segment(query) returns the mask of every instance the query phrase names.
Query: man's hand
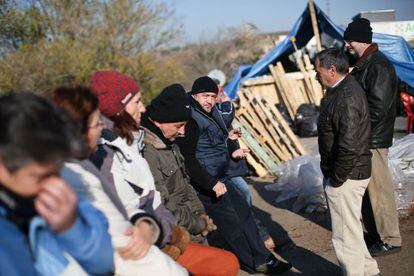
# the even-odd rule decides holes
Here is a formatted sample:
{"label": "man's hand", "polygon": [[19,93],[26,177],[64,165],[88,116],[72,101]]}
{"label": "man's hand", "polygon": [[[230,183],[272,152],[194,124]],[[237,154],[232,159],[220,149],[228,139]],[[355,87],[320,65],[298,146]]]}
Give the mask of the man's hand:
{"label": "man's hand", "polygon": [[217,182],[213,188],[213,190],[216,194],[216,196],[217,198],[225,194],[227,191],[225,184],[219,181],[220,182]]}
{"label": "man's hand", "polygon": [[241,128],[236,128],[238,129],[233,129],[229,132],[228,137],[231,140],[236,140],[242,136],[242,133]]}
{"label": "man's hand", "polygon": [[205,214],[200,214],[199,217],[204,220],[206,226],[205,228],[201,233],[202,236],[207,236],[208,233],[213,231],[217,230],[217,226],[216,226],[211,218]]}
{"label": "man's hand", "polygon": [[152,244],[152,240],[153,234],[151,225],[144,220],[135,225],[132,227],[127,229],[124,234],[131,237],[127,245],[123,247],[118,249],[118,252],[121,257],[126,260],[136,260],[140,259],[146,255]]}
{"label": "man's hand", "polygon": [[247,157],[247,156],[250,152],[250,150],[248,149],[239,149],[235,150],[232,154],[232,158],[235,159],[243,159]]}
{"label": "man's hand", "polygon": [[53,176],[47,178],[40,184],[41,186],[40,190],[35,200],[35,207],[37,211],[47,222],[52,230],[58,233],[66,231],[73,226],[77,217],[76,207],[77,209],[77,197],[75,192],[71,189],[67,183],[58,177]]}

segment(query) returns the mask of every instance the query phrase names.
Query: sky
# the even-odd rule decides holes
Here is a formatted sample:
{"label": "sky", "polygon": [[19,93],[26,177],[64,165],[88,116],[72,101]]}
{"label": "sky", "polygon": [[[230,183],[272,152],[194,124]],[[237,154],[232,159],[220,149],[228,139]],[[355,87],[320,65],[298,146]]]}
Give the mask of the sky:
{"label": "sky", "polygon": [[[175,15],[178,21],[182,23],[184,32],[183,40],[187,42],[196,42],[201,39],[205,40],[227,27],[235,27],[240,26],[246,23],[252,23],[262,32],[289,31],[293,24],[301,14],[305,8],[309,0],[158,0],[164,2],[175,10]],[[396,20],[414,20],[414,0],[313,0],[336,24],[345,26],[350,22],[352,17],[361,11],[388,9],[394,9],[396,13]]]}

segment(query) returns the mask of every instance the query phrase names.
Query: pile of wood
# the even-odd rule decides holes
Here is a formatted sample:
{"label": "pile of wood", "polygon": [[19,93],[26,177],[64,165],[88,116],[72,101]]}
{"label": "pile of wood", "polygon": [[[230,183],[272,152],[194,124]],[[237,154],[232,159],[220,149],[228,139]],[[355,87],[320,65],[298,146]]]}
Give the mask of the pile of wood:
{"label": "pile of wood", "polygon": [[240,106],[236,113],[236,117],[233,123],[233,127],[237,128],[241,128],[243,135],[241,139],[242,147],[248,147],[252,153],[246,161],[255,169],[257,176],[263,176],[269,174],[276,174],[278,171],[278,165],[282,162],[290,160],[306,153],[300,142],[291,129],[278,110],[275,105],[260,95],[247,88],[241,90],[238,94],[240,101]]}
{"label": "pile of wood", "polygon": [[281,63],[279,61],[275,66],[270,64],[269,69],[272,75],[266,75],[261,77],[249,79],[241,85],[245,88],[249,88],[252,92],[252,93],[260,95],[267,99],[268,102],[274,105],[280,103],[284,104],[287,109],[289,117],[293,120],[300,105],[307,103],[319,105],[323,95],[323,91],[320,85],[315,78],[315,71],[313,70],[313,66],[310,62],[309,58],[306,54],[303,58],[296,58],[296,59],[300,72],[290,73],[286,73]]}
{"label": "pile of wood", "polygon": [[306,153],[300,142],[276,106],[278,104],[285,104],[287,111],[287,116],[294,120],[299,106],[303,104],[312,104],[319,105],[323,95],[322,88],[315,78],[315,72],[308,56],[304,54],[303,59],[297,51],[295,54],[296,63],[301,71],[293,73],[286,73],[280,62],[269,66],[270,75],[249,79],[244,82],[241,89],[238,93],[240,101],[240,107],[237,112],[234,127],[239,127],[243,130],[242,143],[253,152],[246,161],[254,168],[257,175],[262,176],[269,174],[277,174],[279,165],[284,162]]}

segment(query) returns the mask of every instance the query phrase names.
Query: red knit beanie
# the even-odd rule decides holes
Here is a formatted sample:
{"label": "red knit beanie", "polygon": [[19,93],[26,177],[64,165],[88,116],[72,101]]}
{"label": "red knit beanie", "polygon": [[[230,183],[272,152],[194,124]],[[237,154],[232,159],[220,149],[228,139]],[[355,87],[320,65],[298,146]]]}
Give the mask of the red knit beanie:
{"label": "red knit beanie", "polygon": [[124,109],[127,104],[132,98],[139,90],[138,86],[131,77],[117,72],[111,71],[98,71],[93,74],[90,87],[93,93],[98,97],[99,101],[99,109],[105,116],[110,117],[118,114]]}

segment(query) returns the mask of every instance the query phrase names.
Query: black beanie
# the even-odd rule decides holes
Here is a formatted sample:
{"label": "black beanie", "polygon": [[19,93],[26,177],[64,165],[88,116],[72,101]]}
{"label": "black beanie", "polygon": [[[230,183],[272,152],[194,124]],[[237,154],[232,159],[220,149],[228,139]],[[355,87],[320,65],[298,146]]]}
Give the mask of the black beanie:
{"label": "black beanie", "polygon": [[192,94],[196,94],[206,92],[211,92],[217,94],[219,93],[218,87],[215,81],[206,75],[195,80],[194,82],[190,93]]}
{"label": "black beanie", "polygon": [[372,43],[372,35],[373,35],[369,20],[365,18],[358,18],[353,21],[354,22],[349,23],[344,33],[344,40],[347,41],[353,41],[365,43]]}
{"label": "black beanie", "polygon": [[167,87],[155,98],[151,102],[146,108],[147,113],[151,119],[160,123],[168,123],[183,122],[188,121],[191,117],[191,112],[190,101],[186,92],[182,85],[178,84],[174,84]]}

